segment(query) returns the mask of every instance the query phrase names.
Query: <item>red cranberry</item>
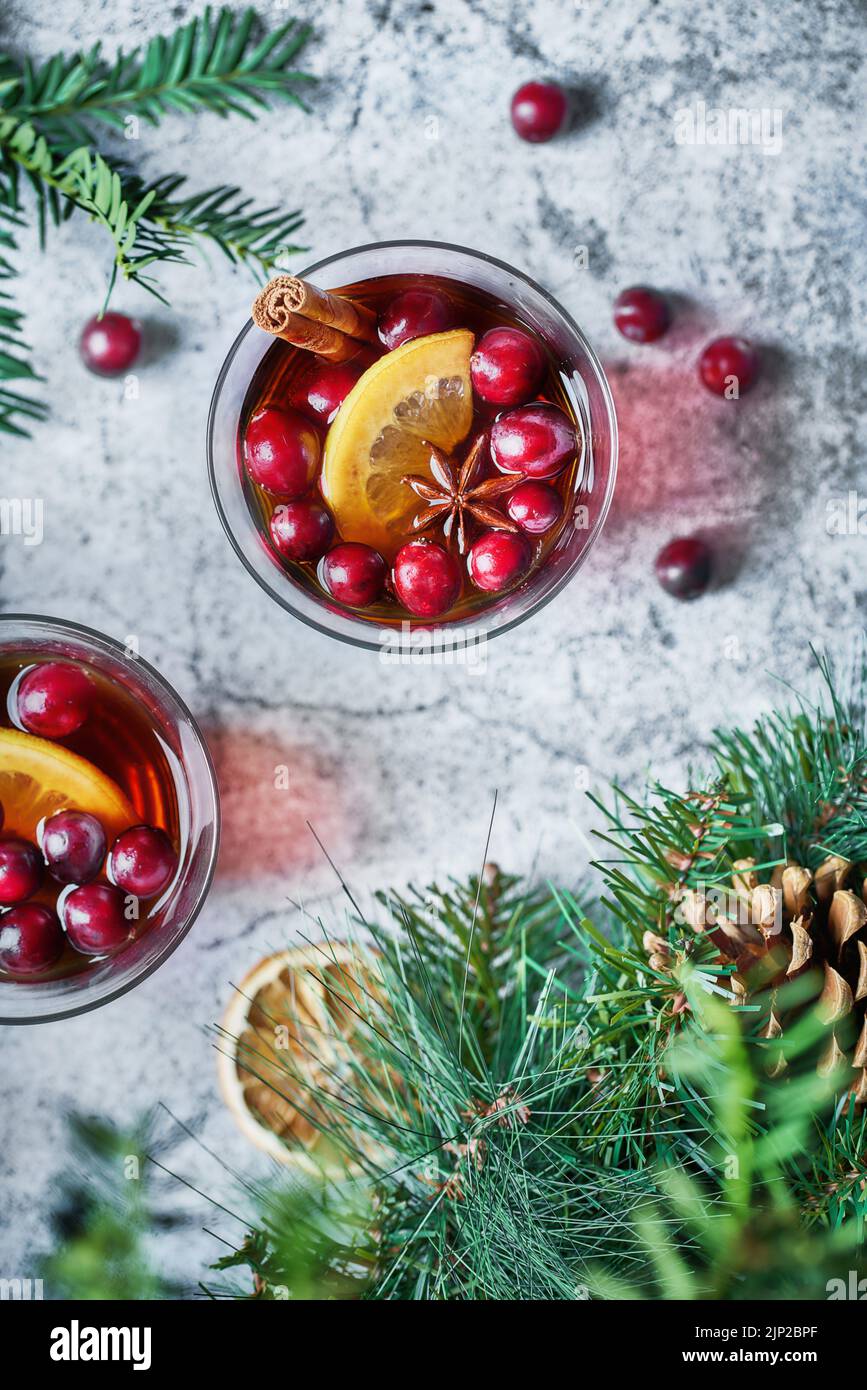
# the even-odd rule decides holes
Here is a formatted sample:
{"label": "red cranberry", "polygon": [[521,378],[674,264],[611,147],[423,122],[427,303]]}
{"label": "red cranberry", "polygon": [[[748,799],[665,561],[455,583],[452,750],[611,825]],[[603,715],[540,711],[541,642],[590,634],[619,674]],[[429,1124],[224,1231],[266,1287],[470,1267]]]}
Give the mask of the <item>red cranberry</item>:
{"label": "red cranberry", "polygon": [[501,415],[492,426],[490,440],[491,456],[496,467],[503,473],[516,473],[533,479],[548,479],[560,472],[577,450],[577,435],[573,423],[557,406],[542,402],[524,406]]}
{"label": "red cranberry", "polygon": [[321,564],[320,580],[335,599],[352,607],[363,607],[375,601],[383,591],[387,572],[385,562],[378,552],[367,545],[349,542],[340,544],[327,554]]}
{"label": "red cranberry", "polygon": [[746,339],[739,337],[722,337],[713,341],[704,349],[699,362],[700,376],[705,385],[715,394],[736,398],[751,388],[759,373],[759,357],[753,345]]}
{"label": "red cranberry", "polygon": [[311,414],[325,425],[332,423],[338,409],[361,375],[361,368],[353,363],[320,361],[316,363],[303,378],[294,398],[294,402],[300,410]]}
{"label": "red cranberry", "polygon": [[394,298],[381,314],[378,325],[378,334],[383,345],[391,352],[405,342],[419,337],[444,331],[451,327],[454,320],[451,304],[443,295],[433,291],[419,289],[405,291]]}
{"label": "red cranberry", "polygon": [[79,346],[80,354],[84,363],[92,372],[106,376],[118,375],[126,371],[135,363],[141,348],[141,330],[136,322],[123,314],[109,311],[88,321],[82,332]]}
{"label": "red cranberry", "polygon": [[532,535],[543,534],[556,524],[563,512],[563,504],[560,494],[548,484],[531,480],[519,484],[509,498],[507,506],[508,515],[525,532]]}
{"label": "red cranberry", "polygon": [[0,967],[15,975],[32,975],[43,971],[54,965],[63,953],[64,941],[59,921],[55,913],[43,905],[27,903],[0,914]]}
{"label": "red cranberry", "polygon": [[42,881],[44,868],[41,856],[35,846],[26,840],[10,836],[0,840],[0,907],[14,906],[25,901],[37,891]]}
{"label": "red cranberry", "polygon": [[301,500],[278,505],[271,517],[269,529],[273,544],[278,553],[285,558],[298,561],[318,560],[327,550],[334,536],[334,524],[331,514],[323,504],[312,499]]}
{"label": "red cranberry", "polygon": [[99,820],[90,813],[68,810],[49,817],[42,826],[40,839],[41,849],[52,877],[62,883],[86,883],[97,877],[103,865],[107,848],[105,832]]}
{"label": "red cranberry", "polygon": [[50,738],[63,738],[75,733],[85,722],[89,715],[94,695],[94,686],[88,675],[77,666],[67,663],[49,662],[34,667],[25,674],[17,689],[17,716],[22,726],[32,734]]}
{"label": "red cranberry", "polygon": [[270,492],[288,499],[300,498],[312,486],[317,474],[320,458],[320,438],[311,423],[295,410],[267,407],[253,415],[247,426],[244,439],[244,459],[247,472],[253,481]]}
{"label": "red cranberry", "polygon": [[530,81],[516,90],[511,103],[511,118],[514,129],[523,140],[534,143],[547,142],[561,131],[567,120],[569,105],[566,93],[558,84],[551,82]]}
{"label": "red cranberry", "polygon": [[78,952],[90,955],[102,955],[124,945],[130,937],[134,924],[125,916],[126,900],[123,892],[115,886],[92,883],[74,889],[60,900],[60,909],[69,944]]}
{"label": "red cranberry", "polygon": [[406,544],[399,550],[394,563],[393,580],[396,596],[409,612],[418,617],[437,618],[451,608],[460,593],[461,583],[460,571],[456,561],[444,548],[432,542],[419,539]]}
{"label": "red cranberry", "polygon": [[617,328],[624,337],[636,343],[648,343],[658,340],[666,331],[671,323],[668,302],[658,291],[642,286],[625,289],[616,299],[614,307],[614,321]]}
{"label": "red cranberry", "polygon": [[712,564],[710,550],[706,543],[697,538],[679,538],[671,541],[656,555],[655,572],[661,586],[672,596],[682,599],[690,599],[704,592],[710,580]]}
{"label": "red cranberry", "polygon": [[499,405],[516,405],[529,401],[535,393],[545,371],[545,356],[540,343],[528,333],[516,328],[501,327],[488,330],[481,338],[471,358],[471,375],[473,388],[478,396],[485,401]]}
{"label": "red cranberry", "polygon": [[532,550],[528,541],[520,534],[492,529],[480,537],[471,547],[468,558],[469,574],[476,587],[487,592],[499,592],[513,584],[527,572],[532,559]]}
{"label": "red cranberry", "polygon": [[177,870],[177,856],[169,837],[162,829],[145,826],[137,826],[123,832],[113,844],[109,858],[108,871],[111,881],[126,892],[141,898],[153,898],[168,885]]}

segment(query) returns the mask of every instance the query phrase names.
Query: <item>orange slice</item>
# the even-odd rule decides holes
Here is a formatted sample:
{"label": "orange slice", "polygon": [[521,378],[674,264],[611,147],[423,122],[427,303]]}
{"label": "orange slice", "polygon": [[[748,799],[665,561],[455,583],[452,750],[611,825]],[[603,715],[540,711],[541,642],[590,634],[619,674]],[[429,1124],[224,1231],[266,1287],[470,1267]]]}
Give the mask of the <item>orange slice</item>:
{"label": "orange slice", "polygon": [[5,817],[4,831],[35,841],[37,827],[42,819],[64,809],[87,811],[100,819],[110,844],[123,830],[139,821],[134,808],[118,785],[90,762],[64,747],[45,739],[12,729],[0,729],[0,797]]}
{"label": "orange slice", "polygon": [[468,434],[473,420],[470,360],[474,339],[470,330],[460,329],[413,339],[379,359],[361,377],[341,405],[326,439],[321,489],[335,516],[343,540],[366,542],[392,559],[420,505],[416,494],[400,480],[408,473],[430,476],[428,464],[431,443],[450,454]]}
{"label": "orange slice", "polygon": [[262,959],[243,979],[224,1014],[217,1056],[218,1077],[223,1098],[243,1132],[254,1144],[282,1162],[320,1172],[336,1159],[318,1125],[333,1126],[335,1111],[329,1111],[316,1097],[321,1090],[335,1095],[349,1070],[352,1033],[361,1020],[336,997],[346,999],[359,1014],[365,1014],[365,995],[358,982],[362,968],[358,956],[344,946],[325,943],[321,949],[303,945]]}

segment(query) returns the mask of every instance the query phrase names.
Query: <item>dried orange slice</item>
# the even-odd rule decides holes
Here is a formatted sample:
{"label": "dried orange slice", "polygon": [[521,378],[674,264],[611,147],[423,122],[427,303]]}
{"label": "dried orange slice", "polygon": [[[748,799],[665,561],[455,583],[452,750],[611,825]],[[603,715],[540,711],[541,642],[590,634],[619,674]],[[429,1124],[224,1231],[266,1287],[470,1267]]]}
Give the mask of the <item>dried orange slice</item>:
{"label": "dried orange slice", "polygon": [[400,480],[408,473],[430,476],[428,465],[431,443],[449,454],[467,436],[473,419],[470,361],[474,338],[467,328],[415,338],[379,359],[360,378],[339,409],[326,440],[321,488],[336,518],[343,540],[367,543],[391,559],[400,544],[419,505],[415,493]]}
{"label": "dried orange slice", "polygon": [[135,810],[119,786],[90,762],[66,748],[49,740],[15,730],[0,729],[0,801],[4,809],[4,831],[35,841],[37,827],[42,819],[64,809],[87,811],[99,818],[110,842],[138,820]]}
{"label": "dried orange slice", "polygon": [[328,943],[317,949],[309,945],[290,949],[262,959],[247,975],[237,989],[224,1016],[218,1048],[218,1075],[222,1096],[242,1130],[254,1144],[282,1162],[321,1172],[336,1157],[319,1127],[333,1128],[335,1112],[323,1104],[322,1093],[336,1094],[351,1059],[351,1036],[365,1010],[365,994],[359,983],[363,969],[356,954],[346,947]]}

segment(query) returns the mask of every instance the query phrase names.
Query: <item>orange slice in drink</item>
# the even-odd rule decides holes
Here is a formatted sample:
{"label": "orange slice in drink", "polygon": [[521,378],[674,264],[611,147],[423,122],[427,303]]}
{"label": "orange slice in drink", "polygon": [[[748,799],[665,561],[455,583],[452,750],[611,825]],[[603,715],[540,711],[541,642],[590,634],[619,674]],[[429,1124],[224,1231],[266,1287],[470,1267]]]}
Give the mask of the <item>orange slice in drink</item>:
{"label": "orange slice in drink", "polygon": [[139,822],[135,810],[119,786],[91,763],[68,749],[49,740],[14,730],[0,728],[0,801],[4,809],[4,831],[35,841],[37,828],[42,819],[60,810],[71,809],[90,812],[101,821],[109,843],[125,829]]}
{"label": "orange slice in drink", "polygon": [[327,434],[321,489],[334,514],[343,540],[367,543],[391,560],[407,534],[412,516],[419,510],[418,497],[402,480],[407,473],[429,476],[430,444],[450,454],[468,434],[473,420],[470,360],[474,339],[470,330],[458,329],[413,339],[379,359],[360,378],[342,404]]}

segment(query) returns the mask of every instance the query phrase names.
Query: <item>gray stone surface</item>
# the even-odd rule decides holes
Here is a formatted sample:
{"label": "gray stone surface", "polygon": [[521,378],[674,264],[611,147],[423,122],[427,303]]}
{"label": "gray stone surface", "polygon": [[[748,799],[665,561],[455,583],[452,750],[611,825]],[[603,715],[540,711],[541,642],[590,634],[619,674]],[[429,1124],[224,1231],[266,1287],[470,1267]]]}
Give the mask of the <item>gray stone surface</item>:
{"label": "gray stone surface", "polygon": [[[258,122],[172,119],[130,151],[149,174],[178,168],[197,185],[226,180],[307,211],[308,260],[360,242],[404,236],[450,240],[485,249],[525,269],[559,296],[587,331],[610,371],[623,431],[621,478],[608,528],[579,580],[538,617],[490,647],[487,674],[390,667],[290,622],[247,577],[226,544],[208,495],[203,456],[204,421],[214,377],[249,304],[250,283],[219,262],[166,275],[171,311],[121,288],[115,306],[146,317],[154,343],[136,402],[82,370],[74,348],[81,323],[100,304],[107,260],[100,232],[77,218],[50,236],[44,257],[28,235],[21,251],[31,336],[52,397],[52,417],[27,444],[2,443],[2,493],[44,496],[47,531],[41,548],[0,539],[0,603],[5,611],[43,611],[141,640],[142,651],[174,683],[207,728],[221,767],[226,817],[223,866],[210,902],[186,943],[154,977],[121,1001],[70,1023],[3,1032],[0,1095],[0,1274],[30,1273],[65,1152],[62,1112],[71,1105],[124,1118],[161,1100],[240,1170],[262,1173],[265,1165],[237,1134],[217,1095],[208,1027],[246,967],[298,930],[290,896],[334,917],[333,878],[303,826],[310,818],[358,891],[476,868],[495,787],[501,794],[492,850],[504,866],[569,883],[581,875],[594,816],[580,793],[581,769],[602,789],[614,775],[638,791],[648,770],[679,779],[719,721],[752,719],[780,694],[777,678],[807,685],[811,638],[845,653],[861,623],[863,540],[826,535],[826,504],[860,483],[864,430],[864,284],[863,5],[799,0],[782,5],[470,0],[298,3],[318,27],[306,61],[323,79],[309,116],[280,108]],[[59,46],[132,45],[189,14],[188,7],[10,0],[0,21],[0,42],[42,58]],[[579,88],[581,119],[570,137],[542,148],[519,144],[508,125],[508,96],[521,81],[546,71]],[[725,583],[693,606],[669,601],[650,576],[654,551],[674,533],[711,532],[725,562]],[[676,112],[696,105],[781,109],[783,147],[677,145]],[[696,355],[704,339],[728,330],[753,336],[766,348],[764,381],[738,404],[713,400],[696,381]],[[650,282],[678,296],[676,328],[656,349],[631,348],[613,330],[610,305],[620,287]],[[198,1227],[237,1231],[191,1199],[192,1229],[160,1249],[170,1272],[193,1281],[220,1247]],[[222,1199],[233,1195],[232,1179],[188,1142],[170,1160],[177,1169]],[[292,792],[276,805],[269,772],[278,761],[293,767]]]}

